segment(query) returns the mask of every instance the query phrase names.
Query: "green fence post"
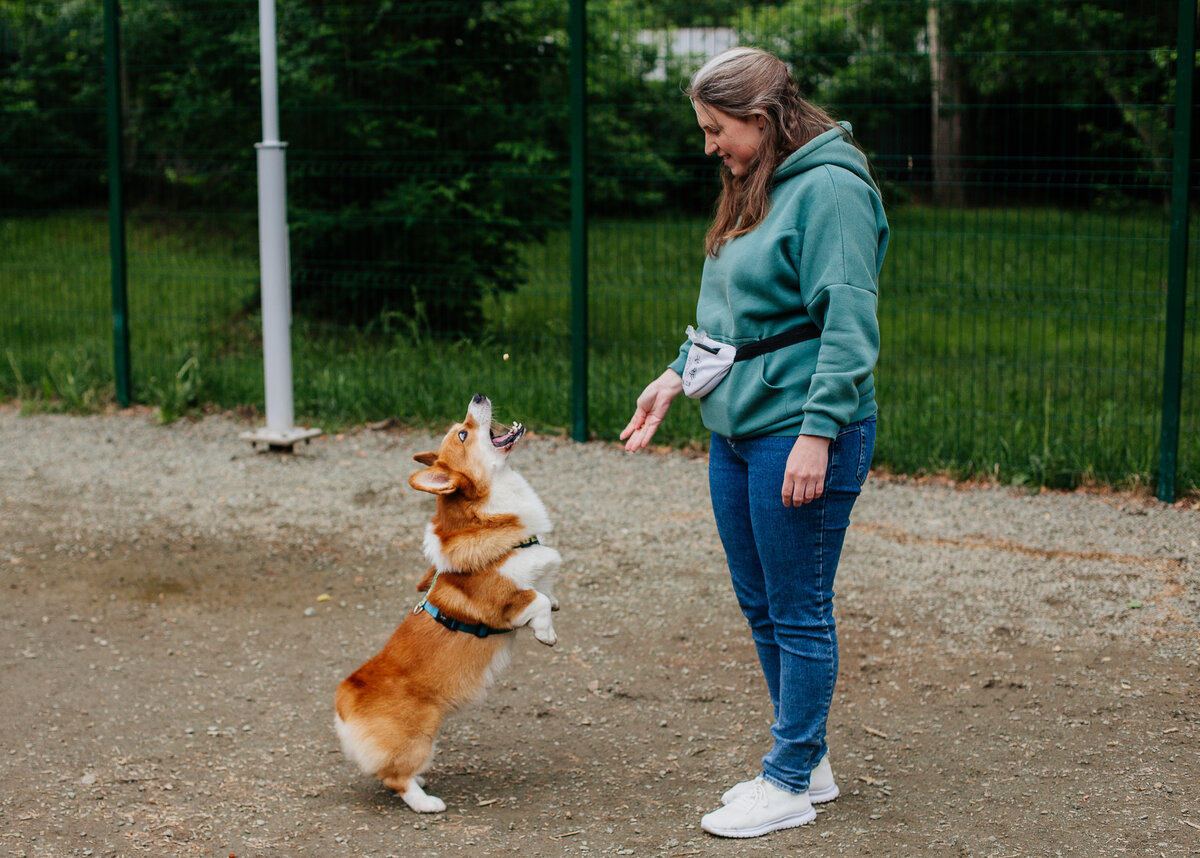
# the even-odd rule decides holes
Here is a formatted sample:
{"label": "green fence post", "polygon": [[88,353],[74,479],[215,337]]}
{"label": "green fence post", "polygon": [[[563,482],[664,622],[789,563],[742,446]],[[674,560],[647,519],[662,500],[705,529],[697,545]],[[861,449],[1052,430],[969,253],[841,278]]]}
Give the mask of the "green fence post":
{"label": "green fence post", "polygon": [[572,351],[572,438],[582,443],[588,439],[588,248],[586,150],[587,93],[586,30],[586,0],[570,0],[568,25],[570,46],[569,71],[570,183],[571,329]]}
{"label": "green fence post", "polygon": [[128,407],[131,401],[130,388],[130,353],[128,319],[125,228],[123,199],[122,114],[120,83],[120,37],[118,0],[103,0],[106,95],[109,203],[109,225],[114,351],[114,374],[117,400],[121,407]]}
{"label": "green fence post", "polygon": [[1181,412],[1184,326],[1187,269],[1192,108],[1196,12],[1196,0],[1179,0],[1177,73],[1176,77],[1169,261],[1164,357],[1162,423],[1158,493],[1159,501],[1174,502]]}

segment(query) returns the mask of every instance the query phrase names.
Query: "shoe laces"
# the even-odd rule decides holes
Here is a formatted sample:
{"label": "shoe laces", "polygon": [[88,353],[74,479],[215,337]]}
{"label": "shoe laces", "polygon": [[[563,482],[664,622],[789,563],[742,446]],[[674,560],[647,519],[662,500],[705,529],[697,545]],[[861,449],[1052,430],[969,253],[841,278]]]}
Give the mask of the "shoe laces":
{"label": "shoe laces", "polygon": [[736,798],[732,803],[747,809],[767,804],[767,795],[765,783],[760,775],[749,783],[749,788],[743,791]]}

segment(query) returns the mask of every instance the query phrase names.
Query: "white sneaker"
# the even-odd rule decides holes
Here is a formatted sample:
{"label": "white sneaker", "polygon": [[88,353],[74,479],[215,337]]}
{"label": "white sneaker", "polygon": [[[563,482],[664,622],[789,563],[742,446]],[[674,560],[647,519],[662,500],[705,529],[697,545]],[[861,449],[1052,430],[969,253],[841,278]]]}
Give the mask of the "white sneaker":
{"label": "white sneaker", "polygon": [[702,818],[701,825],[705,831],[718,836],[736,838],[744,838],[760,836],[774,831],[803,825],[815,819],[816,813],[807,793],[794,794],[778,788],[759,777],[748,783],[730,803]]}
{"label": "white sneaker", "polygon": [[[817,804],[832,801],[838,797],[840,791],[834,780],[828,753],[821,758],[817,766],[811,773],[808,795],[811,802]],[[738,784],[726,791],[721,798],[722,804],[726,805],[735,799],[740,792],[751,787],[754,781],[746,781]]]}

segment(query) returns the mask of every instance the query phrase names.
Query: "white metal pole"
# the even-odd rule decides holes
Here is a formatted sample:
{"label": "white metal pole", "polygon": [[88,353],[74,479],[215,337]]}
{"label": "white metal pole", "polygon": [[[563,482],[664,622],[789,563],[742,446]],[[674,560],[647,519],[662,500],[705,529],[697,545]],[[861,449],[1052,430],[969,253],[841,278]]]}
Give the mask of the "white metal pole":
{"label": "white metal pole", "polygon": [[294,418],[293,409],[290,333],[289,285],[286,278],[288,245],[286,228],[285,154],[283,142],[267,140],[257,145],[259,193],[260,251],[265,391],[268,430],[279,433],[286,433],[291,430]]}
{"label": "white metal pole", "polygon": [[274,447],[290,448],[295,442],[320,434],[320,430],[294,428],[293,382],[290,343],[291,318],[289,252],[286,197],[286,143],[279,140],[275,0],[259,0],[263,141],[257,144],[261,290],[263,326],[264,375],[267,429],[242,435],[249,440],[266,442]]}
{"label": "white metal pole", "polygon": [[278,142],[279,133],[278,112],[277,58],[276,49],[276,24],[274,0],[259,0],[260,30],[260,54],[263,138],[265,142]]}
{"label": "white metal pole", "polygon": [[259,0],[263,142],[257,144],[259,206],[260,252],[267,428],[273,432],[285,434],[291,430],[294,418],[291,375],[289,284],[286,279],[288,251],[286,216],[286,144],[279,140],[275,9],[274,0]]}

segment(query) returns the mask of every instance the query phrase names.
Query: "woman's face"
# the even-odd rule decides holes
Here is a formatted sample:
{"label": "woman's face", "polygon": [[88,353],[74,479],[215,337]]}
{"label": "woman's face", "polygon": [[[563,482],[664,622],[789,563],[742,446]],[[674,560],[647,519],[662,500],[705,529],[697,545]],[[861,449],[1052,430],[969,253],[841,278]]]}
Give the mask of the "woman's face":
{"label": "woman's face", "polygon": [[719,157],[735,177],[744,177],[749,171],[749,167],[755,158],[762,140],[765,117],[757,115],[745,120],[736,118],[720,110],[700,102],[694,102],[697,121],[705,136],[705,154]]}

